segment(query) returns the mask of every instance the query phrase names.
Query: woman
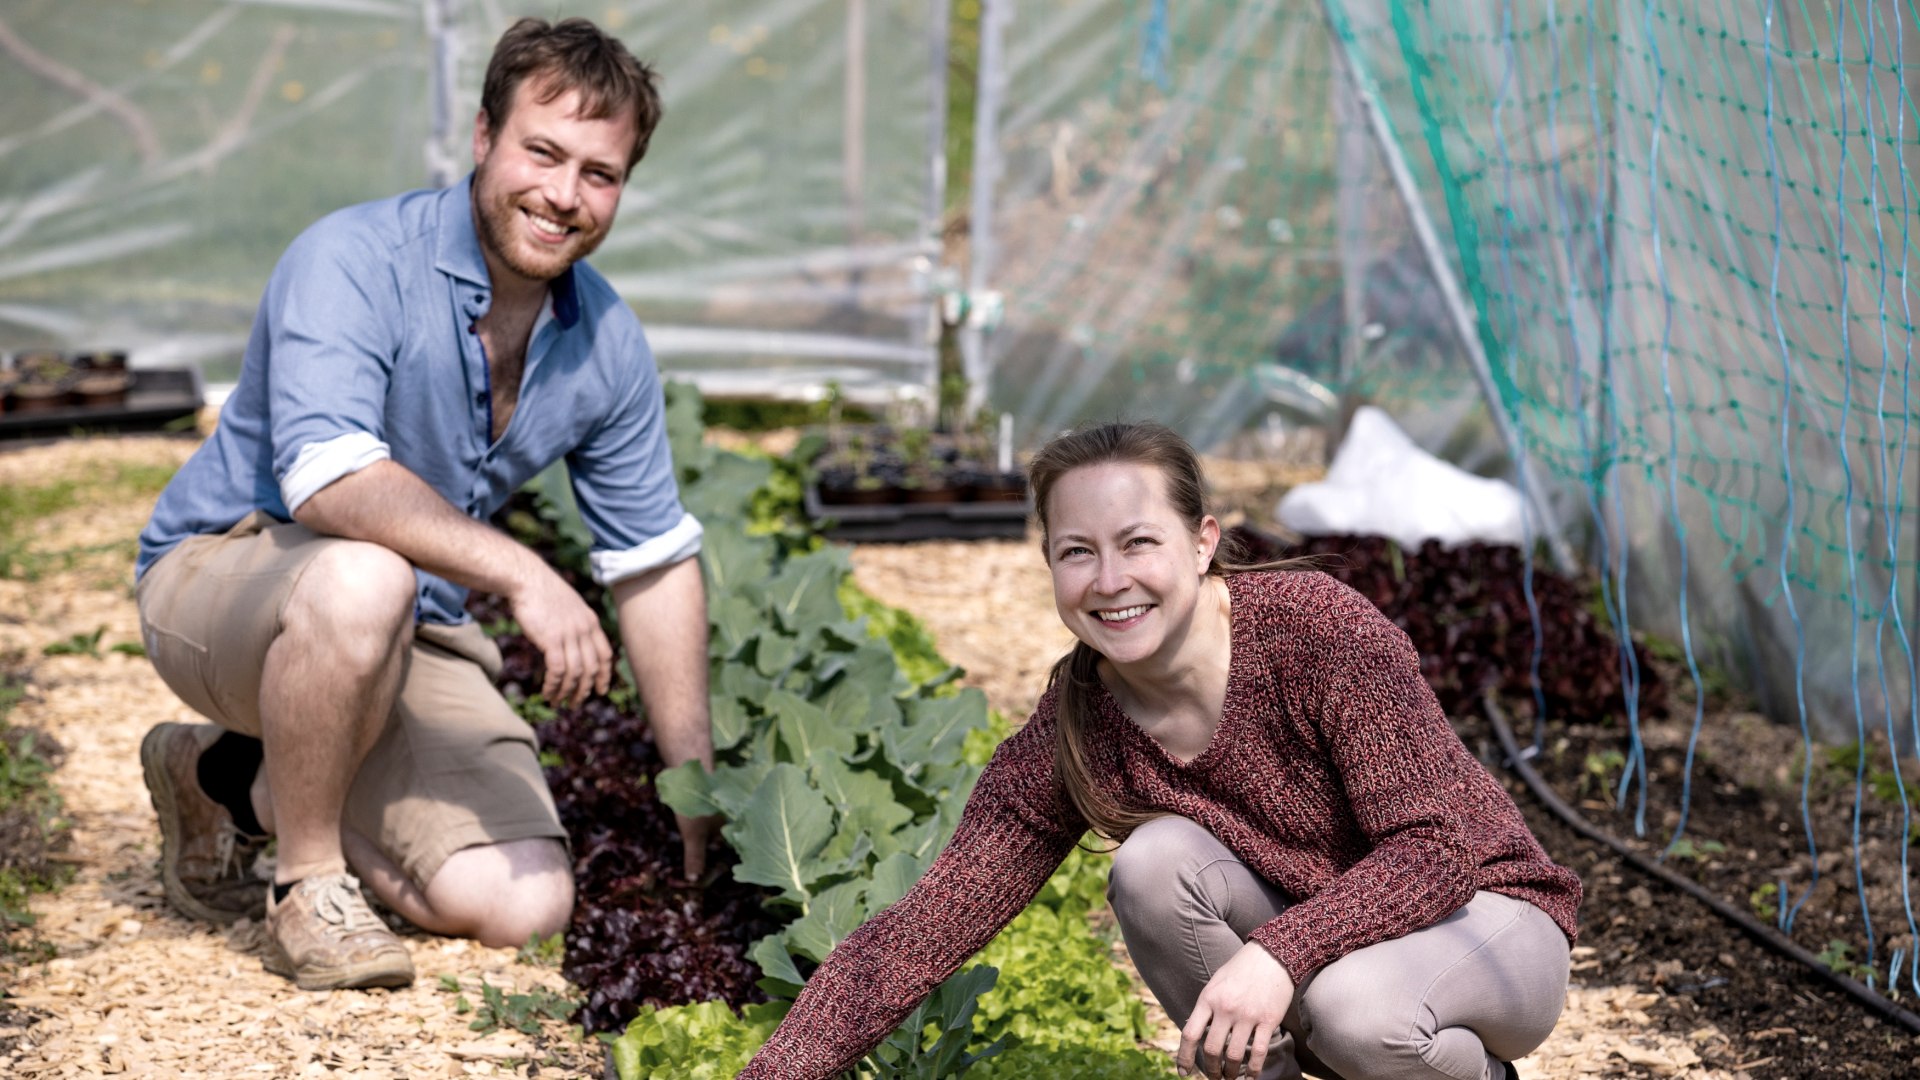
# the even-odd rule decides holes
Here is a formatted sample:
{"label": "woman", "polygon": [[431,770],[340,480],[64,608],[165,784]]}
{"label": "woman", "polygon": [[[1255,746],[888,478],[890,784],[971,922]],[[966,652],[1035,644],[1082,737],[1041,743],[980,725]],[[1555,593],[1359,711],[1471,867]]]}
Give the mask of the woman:
{"label": "woman", "polygon": [[1021,910],[1089,827],[1118,842],[1108,893],[1130,952],[1154,994],[1182,1030],[1178,1067],[1210,1077],[1316,1075],[1354,1080],[1405,1078],[1499,1079],[1549,1035],[1563,1004],[1581,883],[1547,858],[1507,794],[1468,752],[1439,709],[1407,637],[1364,598],[1323,573],[1242,567],[1220,552],[1221,527],[1206,511],[1196,455],[1174,432],[1152,424],[1113,424],[1060,436],[1038,454],[1029,468],[1059,615],[1079,642],[1057,665],[1030,721],[1001,745],[979,780],[952,841],[905,898],[849,936],[816,971],[785,1020],[741,1076],[749,1078],[828,1078],[851,1065]]}

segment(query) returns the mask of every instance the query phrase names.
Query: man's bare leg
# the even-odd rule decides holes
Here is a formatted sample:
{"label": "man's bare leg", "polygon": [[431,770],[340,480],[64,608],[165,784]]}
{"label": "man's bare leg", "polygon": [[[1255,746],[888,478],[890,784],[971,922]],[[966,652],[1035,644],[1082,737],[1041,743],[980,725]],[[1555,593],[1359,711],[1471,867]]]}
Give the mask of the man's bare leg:
{"label": "man's bare leg", "polygon": [[346,541],[327,545],[306,564],[281,613],[281,626],[266,655],[260,697],[264,776],[271,826],[279,836],[274,889],[267,905],[266,927],[271,942],[262,964],[308,990],[408,985],[416,974],[406,948],[368,908],[348,870],[340,839],[344,804],[355,775],[389,719],[411,646],[415,579],[411,565],[392,551],[372,544]]}
{"label": "man's bare leg", "polygon": [[342,813],[347,793],[361,762],[381,734],[397,694],[411,640],[415,579],[411,566],[397,554],[371,543],[332,543],[308,564],[287,602],[280,632],[267,652],[260,697],[264,766],[261,779],[270,795],[270,814],[260,819],[279,835],[275,882],[285,884],[346,869],[341,843]]}
{"label": "man's bare leg", "polygon": [[555,839],[536,838],[473,846],[452,853],[423,891],[368,839],[349,829],[342,838],[347,858],[358,874],[386,904],[416,925],[435,934],[471,938],[490,947],[525,945],[531,937],[545,938],[566,929],[574,899],[572,870],[564,845]]}

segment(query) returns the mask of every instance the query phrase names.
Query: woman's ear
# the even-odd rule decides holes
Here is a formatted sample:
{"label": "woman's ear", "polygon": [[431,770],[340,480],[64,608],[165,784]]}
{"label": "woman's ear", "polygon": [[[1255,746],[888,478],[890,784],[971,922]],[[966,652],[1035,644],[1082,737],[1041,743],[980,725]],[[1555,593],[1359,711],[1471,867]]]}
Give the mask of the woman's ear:
{"label": "woman's ear", "polygon": [[1197,554],[1204,574],[1211,563],[1220,541],[1221,531],[1218,520],[1213,515],[1205,515],[1195,538]]}

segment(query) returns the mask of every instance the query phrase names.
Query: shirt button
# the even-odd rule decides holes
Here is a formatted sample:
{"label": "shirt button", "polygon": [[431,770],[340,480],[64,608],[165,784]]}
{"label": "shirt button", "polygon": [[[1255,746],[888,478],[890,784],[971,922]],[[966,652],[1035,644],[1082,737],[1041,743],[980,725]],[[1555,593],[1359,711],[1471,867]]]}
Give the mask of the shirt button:
{"label": "shirt button", "polygon": [[475,404],[478,406],[483,406],[487,404],[488,400],[487,394],[483,391],[475,394]]}

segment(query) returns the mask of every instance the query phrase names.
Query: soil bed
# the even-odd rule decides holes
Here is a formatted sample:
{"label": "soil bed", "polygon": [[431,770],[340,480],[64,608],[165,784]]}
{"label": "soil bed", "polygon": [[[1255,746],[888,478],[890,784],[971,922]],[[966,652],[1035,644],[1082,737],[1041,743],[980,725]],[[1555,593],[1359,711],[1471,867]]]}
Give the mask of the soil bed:
{"label": "soil bed", "polygon": [[[1476,703],[1492,687],[1526,720],[1516,736],[1531,739],[1533,626],[1522,585],[1525,568],[1516,549],[1471,545],[1403,551],[1378,538],[1324,538],[1279,552],[1322,556],[1324,568],[1368,596],[1413,638],[1428,678],[1461,734],[1512,791],[1554,856],[1580,874],[1586,886],[1577,970],[1597,972],[1647,989],[1656,996],[1640,1008],[1663,1030],[1688,1037],[1708,1021],[1721,1030],[1744,1031],[1761,1046],[1697,1045],[1702,1061],[1759,1076],[1905,1076],[1920,1071],[1920,1046],[1911,1033],[1883,1021],[1797,963],[1770,951],[1707,908],[1570,830],[1503,767],[1491,727]],[[1533,566],[1533,591],[1545,642],[1539,679],[1547,710],[1543,749],[1534,765],[1561,798],[1578,806],[1591,822],[1655,859],[1681,822],[1681,785],[1696,692],[1686,668],[1635,640],[1640,725],[1649,776],[1645,839],[1636,838],[1637,793],[1621,807],[1612,796],[1628,747],[1618,641],[1587,601],[1595,589]],[[1666,864],[1736,905],[1767,911],[1767,885],[1799,898],[1811,878],[1807,841],[1798,817],[1799,781],[1806,759],[1797,733],[1769,722],[1723,691],[1708,701],[1693,772],[1686,847],[1677,848]],[[1842,966],[1868,952],[1849,850],[1854,810],[1853,757],[1815,747],[1808,804],[1822,872],[1792,928],[1798,943]],[[1880,981],[1890,948],[1912,946],[1901,911],[1902,833],[1899,802],[1868,796],[1861,810],[1861,874],[1880,934]]]}

